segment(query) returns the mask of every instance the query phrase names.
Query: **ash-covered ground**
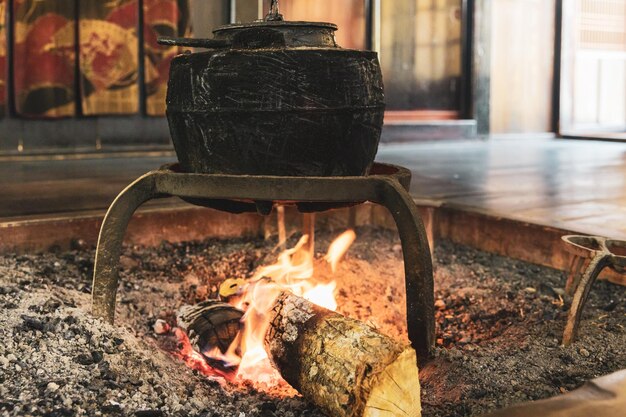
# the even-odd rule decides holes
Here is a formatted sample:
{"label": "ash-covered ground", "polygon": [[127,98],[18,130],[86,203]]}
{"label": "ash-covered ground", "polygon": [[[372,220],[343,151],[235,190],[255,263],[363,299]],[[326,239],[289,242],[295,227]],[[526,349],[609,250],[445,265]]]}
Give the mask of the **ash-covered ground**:
{"label": "ash-covered ground", "polygon": [[[175,311],[181,306],[215,296],[220,283],[227,278],[250,277],[257,266],[274,262],[276,255],[275,242],[246,238],[174,244],[164,243],[157,248],[127,247],[122,258],[122,283],[119,288],[116,326],[110,326],[88,315],[94,251],[82,248],[70,252],[0,257],[0,416],[44,415],[49,416],[98,415],[173,416],[321,416],[320,412],[298,396],[283,397],[274,389],[260,389],[249,384],[229,384],[218,378],[209,378],[187,368],[180,360],[163,351],[172,337],[155,335],[151,327],[158,318],[174,324]],[[443,242],[435,250],[438,347],[434,359],[420,367],[424,416],[474,416],[523,401],[553,396],[576,388],[587,380],[626,367],[626,291],[621,287],[600,281],[594,286],[584,317],[578,344],[565,348],[559,343],[570,300],[562,292],[566,277],[560,272]],[[316,235],[318,256],[316,277],[338,280],[339,311],[373,325],[393,337],[406,338],[405,309],[401,252],[395,232],[365,228],[356,231],[359,236],[335,275],[321,258],[333,236],[327,232]]]}

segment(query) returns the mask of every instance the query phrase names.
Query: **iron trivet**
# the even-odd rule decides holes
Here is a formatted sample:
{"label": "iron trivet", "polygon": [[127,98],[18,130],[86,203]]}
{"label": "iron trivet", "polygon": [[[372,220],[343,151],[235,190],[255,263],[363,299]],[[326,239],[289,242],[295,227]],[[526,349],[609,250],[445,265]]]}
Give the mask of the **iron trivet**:
{"label": "iron trivet", "polygon": [[563,344],[570,345],[576,339],[583,310],[592,287],[600,274],[607,267],[620,274],[626,274],[626,241],[609,239],[604,237],[595,236],[569,235],[562,237],[568,250],[573,256],[569,274],[565,289],[568,294],[573,296],[572,304],[569,311],[567,324],[564,331]]}
{"label": "iron trivet", "polygon": [[422,360],[429,356],[434,346],[434,292],[432,262],[424,225],[417,208],[408,191],[412,174],[408,169],[392,165],[375,163],[369,176],[335,177],[302,177],[201,174],[179,172],[178,164],[166,165],[139,178],[120,193],[110,207],[103,221],[99,237],[95,260],[92,299],[92,314],[113,323],[114,319],[116,296],[119,280],[118,266],[124,235],[129,221],[136,209],[147,201],[158,198],[177,196],[196,204],[214,207],[224,211],[239,213],[255,210],[268,215],[274,204],[295,204],[301,212],[320,211],[341,206],[358,204],[368,201],[384,206],[390,211],[397,226],[403,252],[406,290],[408,335],[412,345]]}

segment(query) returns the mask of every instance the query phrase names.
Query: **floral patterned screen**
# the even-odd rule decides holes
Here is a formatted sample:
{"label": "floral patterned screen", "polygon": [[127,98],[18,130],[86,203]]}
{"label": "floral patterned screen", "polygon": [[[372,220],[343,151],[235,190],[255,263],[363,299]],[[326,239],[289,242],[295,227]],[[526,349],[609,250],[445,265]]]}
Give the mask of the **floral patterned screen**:
{"label": "floral patterned screen", "polygon": [[170,65],[171,61],[180,51],[178,47],[169,47],[158,45],[157,40],[158,36],[184,36],[189,26],[189,9],[187,1],[167,0],[143,0],[144,30],[144,61],[145,99],[146,113],[151,116],[159,116],[165,114],[165,98]]}
{"label": "floral patterned screen", "polygon": [[[7,49],[6,28],[4,19],[0,19],[0,117],[4,116],[6,109],[6,83],[7,53]],[[6,0],[0,0],[0,16],[5,16],[6,10]]]}
{"label": "floral patterned screen", "polygon": [[79,57],[82,112],[86,115],[105,114],[132,114],[139,112],[139,45],[137,34],[139,19],[138,0],[105,1],[101,0],[81,0],[79,7]]}
{"label": "floral patterned screen", "polygon": [[[178,48],[164,47],[157,44],[157,36],[184,36],[189,26],[189,0],[0,0],[0,115],[4,115],[10,101],[17,117],[42,118],[54,118],[80,116],[145,114],[151,116],[163,116],[165,112],[165,96],[170,61],[179,52]],[[7,57],[7,21],[12,21],[12,55]],[[7,81],[6,72],[8,65],[12,66],[12,79]],[[7,89],[7,82],[12,82],[12,89]],[[13,13],[12,19],[7,19],[7,13]]]}
{"label": "floral patterned screen", "polygon": [[50,118],[72,116],[76,113],[75,95],[75,0],[44,1],[32,0],[13,0],[14,21],[13,34],[13,74],[15,110],[18,115],[29,117],[45,117]]}

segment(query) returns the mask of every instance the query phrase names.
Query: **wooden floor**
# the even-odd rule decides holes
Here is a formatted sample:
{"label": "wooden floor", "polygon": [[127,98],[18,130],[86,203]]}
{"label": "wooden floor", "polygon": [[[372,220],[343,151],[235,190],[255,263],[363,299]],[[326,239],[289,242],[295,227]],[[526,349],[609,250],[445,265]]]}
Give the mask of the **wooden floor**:
{"label": "wooden floor", "polygon": [[[495,139],[487,142],[467,141],[449,141],[381,146],[377,160],[406,166],[413,171],[412,193],[416,199],[439,205],[446,205],[563,229],[626,239],[626,143],[529,138],[525,139]],[[14,220],[70,213],[103,212],[118,192],[139,175],[175,159],[174,154],[146,156],[46,160],[0,158],[0,196],[0,221]],[[178,204],[178,200],[171,199],[154,204]]]}
{"label": "wooden floor", "polygon": [[554,139],[530,139],[492,140],[488,142],[450,142],[387,146],[379,151],[378,160],[397,163],[408,167],[413,171],[412,192],[415,197],[439,201],[443,204],[476,210],[508,218],[569,230],[626,239],[626,143]]}

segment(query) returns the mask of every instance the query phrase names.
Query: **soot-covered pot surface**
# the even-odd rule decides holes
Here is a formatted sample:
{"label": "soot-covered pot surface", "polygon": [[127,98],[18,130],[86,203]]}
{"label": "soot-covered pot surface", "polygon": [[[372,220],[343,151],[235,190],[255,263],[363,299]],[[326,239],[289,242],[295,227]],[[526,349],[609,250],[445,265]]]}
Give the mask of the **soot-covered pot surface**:
{"label": "soot-covered pot surface", "polygon": [[162,39],[161,43],[208,48],[203,52],[181,54],[172,61],[167,98],[167,113],[171,134],[181,167],[185,172],[232,174],[308,176],[355,176],[367,174],[377,152],[384,112],[384,97],[382,76],[376,52],[342,49],[336,44],[334,34],[337,28],[334,24],[284,21],[276,9],[262,21],[224,26],[214,30],[214,39]]}

